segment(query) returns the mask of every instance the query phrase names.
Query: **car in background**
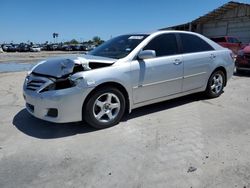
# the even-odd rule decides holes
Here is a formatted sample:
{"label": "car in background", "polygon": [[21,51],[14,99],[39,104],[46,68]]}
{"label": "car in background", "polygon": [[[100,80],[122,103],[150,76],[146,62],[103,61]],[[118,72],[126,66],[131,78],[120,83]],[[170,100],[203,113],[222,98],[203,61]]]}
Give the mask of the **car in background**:
{"label": "car in background", "polygon": [[63,45],[62,48],[63,51],[72,51],[73,49],[74,48],[70,45]]}
{"label": "car in background", "polygon": [[75,51],[88,51],[88,47],[86,45],[80,44],[76,44],[78,45],[72,45],[72,50]]}
{"label": "car in background", "polygon": [[51,50],[53,51],[58,50],[59,45],[58,44],[54,44],[52,45],[51,46]]}
{"label": "car in background", "polygon": [[19,49],[16,48],[18,48],[18,44],[14,44],[10,43],[12,44],[5,44],[1,45],[3,51],[6,52],[15,52]]}
{"label": "car in background", "polygon": [[30,45],[24,43],[20,43],[17,49],[18,52],[29,52],[30,50]]}
{"label": "car in background", "polygon": [[35,45],[33,46],[31,46],[30,49],[31,52],[40,52],[41,50],[41,48],[39,46]]}
{"label": "car in background", "polygon": [[95,49],[96,47],[96,45],[95,45],[91,44],[93,45],[89,45],[88,44],[87,49],[86,51],[90,51]]}
{"label": "car in background", "polygon": [[59,46],[60,45],[54,44],[45,44],[43,45],[42,46],[42,50],[49,51],[53,51],[58,50]]}
{"label": "car in background", "polygon": [[238,54],[235,62],[236,72],[240,74],[244,72],[245,71],[250,71],[250,45],[247,46],[238,52]]}
{"label": "car in background", "polygon": [[91,47],[90,45],[78,44],[76,45],[71,45],[72,49],[72,51],[90,51]]}
{"label": "car in background", "polygon": [[18,50],[18,45],[17,44],[13,44],[11,45],[7,48],[6,52],[17,52]]}
{"label": "car in background", "polygon": [[231,50],[224,48],[207,38],[199,34],[190,32],[178,31],[159,31],[151,33],[145,33],[129,34],[116,37],[102,44],[86,55],[70,56],[65,58],[46,60],[39,63],[28,73],[25,79],[23,87],[23,92],[26,103],[26,108],[30,114],[38,118],[52,122],[61,123],[80,121],[84,120],[89,124],[96,128],[100,129],[109,127],[119,123],[125,112],[129,112],[136,108],[155,103],[198,92],[203,92],[210,98],[218,97],[223,93],[223,89],[233,74],[234,70],[234,63]]}
{"label": "car in background", "polygon": [[81,51],[82,49],[82,45],[81,44],[77,44],[75,45],[71,45],[72,51]]}
{"label": "car in background", "polygon": [[242,49],[243,45],[242,47],[242,41],[241,43],[237,37],[229,36],[223,36],[219,37],[213,37],[210,39],[222,46],[229,49],[233,51],[235,58],[236,56],[237,55],[239,50]]}
{"label": "car in background", "polygon": [[4,52],[1,46],[0,47],[0,53],[3,53]]}
{"label": "car in background", "polygon": [[3,51],[6,52],[7,52],[8,48],[9,48],[13,46],[10,44],[3,44],[2,47]]}

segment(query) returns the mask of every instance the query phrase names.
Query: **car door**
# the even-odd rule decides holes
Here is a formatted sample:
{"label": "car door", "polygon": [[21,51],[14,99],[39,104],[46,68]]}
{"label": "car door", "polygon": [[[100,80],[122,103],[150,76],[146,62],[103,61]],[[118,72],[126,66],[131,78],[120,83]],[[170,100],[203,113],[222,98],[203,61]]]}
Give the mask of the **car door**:
{"label": "car door", "polygon": [[172,34],[162,34],[157,36],[150,41],[142,50],[155,50],[156,54],[155,58],[141,60],[135,59],[137,60],[132,61],[131,66],[133,89],[133,99],[134,103],[138,103],[171,95],[181,92],[182,85],[183,71],[183,67],[182,58],[179,51],[175,34],[171,33]]}
{"label": "car door", "polygon": [[191,34],[182,33],[178,35],[180,38],[181,42],[183,57],[184,71],[183,88],[182,90],[183,92],[192,90],[200,88],[207,84],[207,80],[209,76],[210,70],[211,65],[216,57],[215,51],[214,50],[208,43],[198,36]]}

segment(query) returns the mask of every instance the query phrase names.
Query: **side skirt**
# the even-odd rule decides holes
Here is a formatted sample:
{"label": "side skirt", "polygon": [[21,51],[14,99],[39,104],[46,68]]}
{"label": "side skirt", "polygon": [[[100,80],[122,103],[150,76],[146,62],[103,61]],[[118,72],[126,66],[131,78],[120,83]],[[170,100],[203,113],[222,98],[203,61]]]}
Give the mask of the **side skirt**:
{"label": "side skirt", "polygon": [[133,106],[131,106],[130,112],[134,109],[144,106],[152,104],[161,102],[172,99],[180,97],[191,94],[200,92],[205,91],[206,87],[202,87],[197,89],[196,89],[176,94],[167,96],[165,97],[157,98],[152,100],[146,101],[139,103],[133,104]]}

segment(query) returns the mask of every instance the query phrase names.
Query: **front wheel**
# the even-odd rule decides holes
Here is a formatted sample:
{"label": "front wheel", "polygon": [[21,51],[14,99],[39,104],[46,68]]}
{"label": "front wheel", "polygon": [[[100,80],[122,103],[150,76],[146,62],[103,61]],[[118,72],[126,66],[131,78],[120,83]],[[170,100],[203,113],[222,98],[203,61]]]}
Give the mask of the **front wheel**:
{"label": "front wheel", "polygon": [[118,89],[114,88],[101,88],[96,91],[88,100],[85,106],[84,107],[84,118],[87,123],[96,128],[99,129],[107,128],[116,125],[120,121],[124,114],[125,110],[125,99],[123,95]]}
{"label": "front wheel", "polygon": [[210,98],[214,98],[219,97],[222,93],[224,88],[225,82],[225,75],[222,71],[218,70],[220,71],[216,71],[210,76],[207,86],[206,91],[206,95]]}

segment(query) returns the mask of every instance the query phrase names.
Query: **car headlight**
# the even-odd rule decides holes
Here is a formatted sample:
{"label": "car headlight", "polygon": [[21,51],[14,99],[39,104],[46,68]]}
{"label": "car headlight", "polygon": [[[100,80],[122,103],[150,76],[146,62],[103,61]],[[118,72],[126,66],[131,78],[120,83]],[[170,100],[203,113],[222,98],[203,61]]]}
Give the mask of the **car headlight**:
{"label": "car headlight", "polygon": [[73,84],[75,86],[79,85],[83,80],[83,77],[80,77],[74,78],[71,77],[69,78],[70,80]]}
{"label": "car headlight", "polygon": [[73,78],[69,77],[67,78],[63,78],[55,80],[54,82],[46,87],[39,92],[42,92],[56,90],[66,89],[69,88],[74,87],[80,84],[83,79],[83,77]]}
{"label": "car headlight", "polygon": [[28,82],[30,77],[30,74],[32,73],[27,73],[26,77],[25,78],[25,82]]}

